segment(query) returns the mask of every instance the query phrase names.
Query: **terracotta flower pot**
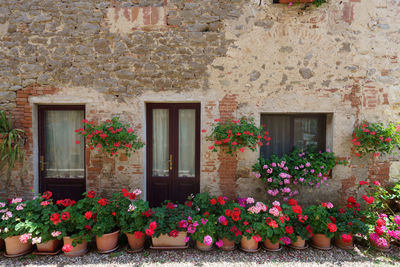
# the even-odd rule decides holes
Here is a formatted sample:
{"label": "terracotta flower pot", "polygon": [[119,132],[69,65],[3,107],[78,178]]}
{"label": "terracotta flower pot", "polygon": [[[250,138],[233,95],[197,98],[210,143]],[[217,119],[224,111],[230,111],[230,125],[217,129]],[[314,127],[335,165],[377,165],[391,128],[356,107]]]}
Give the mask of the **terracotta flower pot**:
{"label": "terracotta flower pot", "polygon": [[334,240],[334,244],[339,248],[346,250],[350,250],[354,248],[353,241],[352,239],[350,242],[345,242],[340,238],[336,238],[335,236]]}
{"label": "terracotta flower pot", "polygon": [[39,252],[45,252],[49,253],[51,252],[55,252],[60,248],[61,244],[62,241],[60,240],[54,239],[56,240],[50,240],[44,243],[36,244],[37,250]]}
{"label": "terracotta flower pot", "polygon": [[279,239],[276,243],[272,243],[269,239],[265,239],[264,242],[264,247],[271,250],[278,250],[280,247]]}
{"label": "terracotta flower pot", "polygon": [[294,241],[291,245],[291,247],[296,248],[303,248],[307,245],[305,245],[305,240],[304,240],[299,236],[297,236],[297,239],[295,243]]}
{"label": "terracotta flower pot", "polygon": [[312,243],[315,247],[323,249],[329,249],[331,246],[331,238],[327,238],[326,235],[322,234],[315,234],[312,238]]}
{"label": "terracotta flower pot", "polygon": [[226,238],[224,238],[222,239],[223,245],[221,247],[222,250],[233,250],[235,247],[235,242],[230,240]]}
{"label": "terracotta flower pot", "polygon": [[127,237],[129,245],[132,250],[138,250],[144,247],[145,239],[146,239],[146,235],[144,233],[140,238],[136,238],[134,234],[126,233],[125,233]]}
{"label": "terracotta flower pot", "polygon": [[212,248],[212,244],[210,245],[205,245],[204,243],[197,240],[196,241],[196,248],[202,251],[210,251]]}
{"label": "terracotta flower pot", "polygon": [[152,243],[154,247],[184,247],[186,246],[185,237],[187,236],[187,232],[179,232],[177,237],[171,237],[166,234],[162,234],[158,237],[152,237]]}
{"label": "terracotta flower pot", "polygon": [[118,244],[118,237],[120,230],[118,230],[112,233],[104,234],[101,236],[96,236],[96,242],[97,248],[99,252],[104,253],[111,252],[115,250]]}
{"label": "terracotta flower pot", "polygon": [[389,243],[388,241],[386,246],[378,246],[374,241],[370,239],[370,243],[372,246],[373,247],[378,250],[385,252],[386,252],[391,250],[391,246],[390,241]]}
{"label": "terracotta flower pot", "polygon": [[254,238],[247,239],[247,237],[243,236],[242,237],[240,245],[243,250],[254,251],[258,249],[258,242],[253,239]]}
{"label": "terracotta flower pot", "polygon": [[23,243],[19,240],[20,236],[21,235],[17,236],[6,237],[5,242],[6,251],[7,255],[23,255],[27,253],[32,250],[32,244],[28,243]]}
{"label": "terracotta flower pot", "polygon": [[[63,252],[68,256],[81,256],[87,253],[87,241],[84,241],[80,244],[76,244],[76,246],[72,248],[72,250],[68,252]],[[68,244],[72,246],[73,239],[69,237],[63,237],[63,239],[64,245]]]}

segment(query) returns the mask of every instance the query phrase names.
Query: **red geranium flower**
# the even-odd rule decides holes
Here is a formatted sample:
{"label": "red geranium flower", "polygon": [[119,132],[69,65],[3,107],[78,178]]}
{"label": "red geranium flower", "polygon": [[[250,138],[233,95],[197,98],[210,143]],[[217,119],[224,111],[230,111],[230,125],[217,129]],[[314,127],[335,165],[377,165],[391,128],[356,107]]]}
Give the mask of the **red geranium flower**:
{"label": "red geranium flower", "polygon": [[154,213],[150,210],[152,209],[149,209],[144,212],[142,212],[142,215],[146,216],[144,217],[149,217]]}
{"label": "red geranium flower", "polygon": [[305,229],[308,231],[311,236],[313,236],[314,235],[312,231],[313,231],[312,226],[311,225],[307,225]]}
{"label": "red geranium flower", "polygon": [[328,225],[327,226],[330,232],[336,232],[337,230],[337,226],[333,223],[328,223]]}
{"label": "red geranium flower", "polygon": [[130,193],[129,194],[128,193],[129,199],[134,200],[136,198],[136,194],[132,193]]}
{"label": "red geranium flower", "polygon": [[217,200],[213,198],[213,199],[210,200],[210,202],[213,206],[214,205],[217,203]]}
{"label": "red geranium flower", "polygon": [[250,223],[246,221],[245,221],[242,223],[246,226]]}
{"label": "red geranium flower", "polygon": [[145,232],[147,236],[152,236],[154,234],[154,230],[148,228],[144,230],[146,231]]}
{"label": "red geranium flower", "polygon": [[366,181],[360,181],[359,184],[362,185],[368,185],[370,184]]}
{"label": "red geranium flower", "polygon": [[108,205],[107,204],[107,200],[104,198],[101,199],[96,202],[102,206]]}
{"label": "red geranium flower", "polygon": [[179,232],[178,231],[174,229],[174,231],[173,229],[170,233],[170,236],[176,238],[178,236]]}
{"label": "red geranium flower", "polygon": [[70,216],[69,212],[63,212],[61,215],[61,219],[66,220],[68,220]]}
{"label": "red geranium flower", "polygon": [[232,216],[231,215],[231,210],[227,209],[225,211],[225,215],[228,217]]}
{"label": "red geranium flower", "polygon": [[157,226],[157,223],[154,221],[149,224],[149,228],[152,230],[155,230]]}
{"label": "red geranium flower", "polygon": [[60,221],[61,223],[60,217],[61,216],[57,213],[53,213],[50,217],[50,220],[54,223],[52,224],[57,225]]}
{"label": "red geranium flower", "polygon": [[135,231],[134,234],[135,238],[139,239],[140,238],[144,235],[143,234],[141,231]]}
{"label": "red geranium flower", "polygon": [[93,228],[89,225],[85,225],[84,228],[88,231],[89,231]]}
{"label": "red geranium flower", "polygon": [[46,193],[45,191],[41,197],[47,200],[51,198],[52,194],[52,192],[50,191],[46,191]]}
{"label": "red geranium flower", "polygon": [[116,213],[114,212],[110,213],[114,216],[116,216]]}
{"label": "red geranium flower", "polygon": [[334,222],[335,224],[336,220],[334,217],[330,216],[328,217],[333,224]]}
{"label": "red geranium flower", "polygon": [[293,234],[293,227],[291,226],[286,226],[285,229],[286,233],[289,234]]}
{"label": "red geranium flower", "polygon": [[191,201],[187,201],[186,204],[186,206],[191,207],[192,207],[192,202]]}
{"label": "red geranium flower", "polygon": [[87,197],[92,198],[94,198],[96,194],[92,189],[91,191],[87,192]]}
{"label": "red geranium flower", "polygon": [[292,207],[293,212],[295,212],[297,214],[301,214],[302,213],[302,209],[301,206],[297,205],[293,206]]}
{"label": "red geranium flower", "polygon": [[347,234],[343,234],[341,237],[342,241],[346,243],[347,243],[351,242],[352,238],[351,235]]}
{"label": "red geranium flower", "polygon": [[66,244],[62,247],[62,251],[66,253],[70,252],[73,248],[74,247],[70,244]]}
{"label": "red geranium flower", "polygon": [[92,211],[89,211],[85,212],[85,213],[84,217],[85,215],[85,219],[89,220],[89,218],[90,220],[93,214]]}
{"label": "red geranium flower", "polygon": [[374,198],[372,196],[370,197],[365,196],[367,195],[362,195],[362,199],[369,204],[372,204],[374,200]]}
{"label": "red geranium flower", "polygon": [[289,198],[288,203],[290,206],[294,206],[298,204],[296,200],[294,199],[290,199]]}
{"label": "red geranium flower", "polygon": [[386,223],[384,219],[380,218],[378,220],[377,218],[376,225],[379,227],[386,226]]}
{"label": "red geranium flower", "polygon": [[237,227],[235,226],[231,226],[230,231],[232,232],[236,232],[237,231]]}
{"label": "red geranium flower", "polygon": [[122,192],[124,197],[128,197],[128,194],[127,189],[124,188],[120,191]]}
{"label": "red geranium flower", "polygon": [[218,203],[223,206],[224,204],[225,206],[225,201],[223,197],[222,196],[218,196],[217,199]]}
{"label": "red geranium flower", "polygon": [[170,202],[168,202],[166,206],[166,208],[170,209],[174,209],[175,208],[174,204],[173,204]]}
{"label": "red geranium flower", "polygon": [[235,216],[239,216],[241,213],[240,209],[238,208],[233,208],[232,210],[232,214]]}
{"label": "red geranium flower", "polygon": [[260,236],[261,235],[254,235],[256,236],[252,236],[253,240],[257,241],[255,242],[260,242],[262,240]]}
{"label": "red geranium flower", "polygon": [[208,219],[209,215],[209,211],[208,213],[207,211],[202,214],[205,215]]}
{"label": "red geranium flower", "polygon": [[348,203],[356,203],[356,199],[354,197],[350,196],[347,200]]}

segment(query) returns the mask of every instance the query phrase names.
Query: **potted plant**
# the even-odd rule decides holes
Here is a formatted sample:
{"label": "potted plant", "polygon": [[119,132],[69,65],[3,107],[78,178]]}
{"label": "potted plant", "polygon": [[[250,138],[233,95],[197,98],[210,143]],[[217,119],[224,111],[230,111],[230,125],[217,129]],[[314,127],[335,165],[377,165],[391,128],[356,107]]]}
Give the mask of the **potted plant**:
{"label": "potted plant", "polygon": [[270,208],[263,213],[263,219],[262,223],[256,225],[256,230],[264,241],[264,248],[270,251],[276,251],[280,250],[280,241],[285,244],[290,244],[290,239],[286,236],[285,227],[286,222],[289,221],[289,217],[287,215],[283,214],[281,206],[278,201],[274,201],[271,208]]}
{"label": "potted plant", "polygon": [[244,199],[238,199],[239,204],[243,208],[241,221],[239,229],[243,233],[242,238],[240,243],[240,247],[243,251],[250,252],[254,252],[258,251],[259,247],[259,243],[262,239],[259,232],[255,229],[259,229],[258,225],[263,223],[264,212],[266,212],[268,208],[264,203],[260,202],[255,202],[253,198],[246,198]]}
{"label": "potted plant", "polygon": [[223,208],[217,209],[216,217],[218,217],[218,221],[216,229],[217,235],[219,239],[216,243],[217,246],[223,250],[233,250],[235,247],[235,243],[239,243],[242,238],[242,233],[239,228],[240,226],[241,214],[242,212],[241,207],[238,203],[228,202],[224,203]]}
{"label": "potted plant", "polygon": [[1,219],[0,226],[1,232],[0,234],[1,238],[5,240],[6,253],[5,255],[10,257],[21,256],[30,253],[32,250],[32,244],[28,241],[33,237],[30,233],[30,229],[29,225],[25,223],[27,219],[30,208],[27,203],[23,202],[22,198],[14,198],[7,203],[3,202],[0,202],[0,213]]}
{"label": "potted plant", "polygon": [[87,251],[87,243],[92,239],[92,228],[97,219],[97,215],[95,212],[89,219],[87,213],[90,212],[91,205],[88,197],[80,200],[76,203],[75,201],[70,199],[59,200],[55,203],[65,209],[54,213],[50,216],[50,220],[57,226],[63,237],[64,244],[62,248],[63,252],[68,256],[83,256]]}
{"label": "potted plant", "polygon": [[217,152],[218,147],[224,152],[228,154],[232,155],[238,151],[243,152],[246,147],[254,151],[256,150],[257,146],[268,145],[271,138],[268,136],[268,132],[263,132],[262,127],[258,127],[255,125],[254,118],[246,118],[244,117],[238,120],[229,120],[222,122],[218,119],[215,119],[212,125],[213,129],[211,133],[207,138],[207,140],[213,141],[214,145],[210,146],[209,149],[214,152]]}
{"label": "potted plant", "polygon": [[[120,122],[119,117],[114,117],[110,120],[107,120],[97,126],[94,122],[83,119],[84,128],[80,128],[75,130],[76,134],[86,137],[87,141],[86,143],[91,150],[95,149],[100,150],[104,153],[111,156],[115,156],[119,153],[125,153],[129,157],[131,153],[143,147],[144,143],[141,142],[136,134],[132,128],[128,125],[124,124]],[[77,140],[77,144],[81,143]]]}
{"label": "potted plant", "polygon": [[36,244],[37,250],[34,254],[46,255],[50,255],[57,254],[61,246],[62,241],[61,240],[62,236],[60,231],[58,231],[57,226],[49,219],[51,215],[58,211],[57,206],[53,202],[51,198],[53,192],[47,191],[40,195],[36,196],[33,200],[27,201],[25,202],[27,207],[25,208],[26,212],[26,219],[23,223],[29,230],[32,238],[28,240],[33,244]]}
{"label": "potted plant", "polygon": [[117,209],[117,221],[122,233],[124,233],[127,237],[130,248],[133,252],[143,250],[146,236],[144,232],[146,226],[149,222],[149,217],[153,214],[149,207],[148,202],[138,198],[141,192],[138,188],[132,192],[128,192],[126,189],[122,189],[120,193],[115,193],[112,198],[114,202]]}
{"label": "potted plant", "polygon": [[310,230],[310,226],[308,223],[308,216],[303,213],[303,209],[298,203],[295,199],[288,199],[288,205],[282,205],[285,214],[289,215],[289,222],[287,226],[285,226],[285,230],[287,235],[291,241],[290,247],[297,249],[304,249],[308,247],[306,244],[306,240],[311,239],[312,233]]}
{"label": "potted plant", "polygon": [[359,125],[361,126],[355,128],[353,132],[353,137],[352,141],[355,154],[358,157],[362,157],[367,154],[372,153],[375,158],[382,154],[391,154],[394,148],[400,148],[400,126],[393,123],[389,123],[386,127],[381,123],[371,123],[364,121]]}
{"label": "potted plant", "polygon": [[203,214],[204,215],[195,215],[193,219],[194,219],[194,221],[198,222],[198,226],[196,227],[196,231],[192,234],[192,238],[196,241],[196,248],[203,251],[209,251],[211,250],[216,238],[216,229],[217,219],[214,214],[212,214],[208,216]]}
{"label": "potted plant", "polygon": [[349,250],[354,248],[353,241],[354,237],[358,235],[366,235],[368,232],[368,227],[361,219],[363,216],[360,205],[354,197],[350,196],[347,200],[346,207],[342,208],[338,208],[334,209],[334,218],[333,222],[337,225],[338,230],[335,234],[334,243],[336,246],[342,249]]}
{"label": "potted plant", "polygon": [[[13,124],[11,120],[11,114],[8,119],[4,111],[0,111],[0,173],[2,173],[5,167],[5,176],[8,182],[16,162],[23,162],[23,149],[25,142],[25,138],[24,131],[20,129],[14,128]],[[21,172],[24,168],[20,168]]]}
{"label": "potted plant", "polygon": [[185,205],[177,204],[167,201],[165,201],[163,205],[154,209],[153,208],[154,214],[146,227],[145,234],[152,237],[152,248],[158,249],[167,248],[181,248],[186,247],[186,243],[189,241],[188,232],[193,233],[198,223],[193,221],[191,217],[192,215],[192,210]]}
{"label": "potted plant", "polygon": [[333,216],[334,214],[332,208],[333,208],[333,204],[329,202],[325,203],[321,203],[320,205],[315,205],[307,207],[305,214],[308,216],[308,220],[312,228],[313,235],[312,238],[312,245],[316,248],[324,250],[328,250],[332,248],[331,244],[331,240],[334,236],[336,231],[337,231],[337,227],[335,223],[334,224],[335,219]]}

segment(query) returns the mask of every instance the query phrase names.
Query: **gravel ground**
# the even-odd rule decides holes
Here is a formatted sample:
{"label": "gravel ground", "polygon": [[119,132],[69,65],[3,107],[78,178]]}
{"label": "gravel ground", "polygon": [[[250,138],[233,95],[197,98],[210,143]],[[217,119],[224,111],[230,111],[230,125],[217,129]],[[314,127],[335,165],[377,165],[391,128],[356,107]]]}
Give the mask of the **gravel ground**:
{"label": "gravel ground", "polygon": [[382,252],[358,246],[352,251],[346,251],[336,248],[329,251],[323,251],[311,248],[301,251],[284,247],[280,252],[268,252],[261,250],[256,253],[246,253],[239,250],[227,252],[216,249],[209,252],[204,252],[191,248],[185,250],[165,251],[146,250],[135,254],[128,254],[122,249],[107,255],[97,253],[93,251],[81,257],[68,257],[62,254],[55,256],[41,256],[29,255],[19,258],[10,259],[2,256],[0,259],[0,266],[55,266],[59,267],[64,266],[169,266],[226,266],[276,266],[351,266],[389,266],[400,265],[400,251],[399,247],[393,247],[390,252]]}

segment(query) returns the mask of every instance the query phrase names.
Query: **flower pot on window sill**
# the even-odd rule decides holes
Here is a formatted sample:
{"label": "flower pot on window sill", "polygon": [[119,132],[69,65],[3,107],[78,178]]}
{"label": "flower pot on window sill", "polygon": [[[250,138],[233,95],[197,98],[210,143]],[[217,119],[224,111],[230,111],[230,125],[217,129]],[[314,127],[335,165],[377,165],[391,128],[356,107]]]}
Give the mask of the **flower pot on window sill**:
{"label": "flower pot on window sill", "polygon": [[173,248],[182,247],[186,247],[186,244],[185,239],[187,235],[187,232],[181,232],[183,231],[179,232],[177,237],[172,237],[167,234],[162,234],[158,237],[152,237],[152,243],[154,248],[161,247],[169,247]]}
{"label": "flower pot on window sill", "polygon": [[116,231],[111,233],[105,234],[101,236],[96,236],[96,243],[98,251],[98,252],[103,253],[109,253],[115,251],[118,247],[118,237],[120,230],[118,230]]}
{"label": "flower pot on window sill", "polygon": [[53,253],[60,249],[61,243],[63,241],[55,239],[54,240],[50,240],[46,242],[42,243],[36,244],[37,250],[38,252],[45,253]]}
{"label": "flower pot on window sill", "polygon": [[125,234],[127,237],[130,249],[136,251],[140,250],[144,248],[145,238],[146,240],[146,235],[144,234],[142,234],[140,238],[136,238],[136,237],[134,234],[126,233]]}
{"label": "flower pot on window sill", "polygon": [[22,243],[19,238],[20,238],[20,234],[19,236],[13,236],[5,238],[4,242],[5,240],[6,255],[11,257],[15,256],[21,256],[27,254],[32,251],[33,247],[31,243]]}
{"label": "flower pot on window sill", "polygon": [[331,238],[326,237],[326,235],[322,234],[315,234],[312,238],[312,246],[318,249],[327,250],[331,249],[332,248],[331,243]]}

